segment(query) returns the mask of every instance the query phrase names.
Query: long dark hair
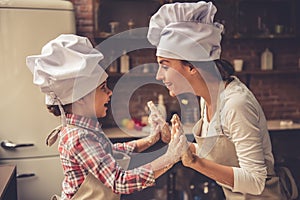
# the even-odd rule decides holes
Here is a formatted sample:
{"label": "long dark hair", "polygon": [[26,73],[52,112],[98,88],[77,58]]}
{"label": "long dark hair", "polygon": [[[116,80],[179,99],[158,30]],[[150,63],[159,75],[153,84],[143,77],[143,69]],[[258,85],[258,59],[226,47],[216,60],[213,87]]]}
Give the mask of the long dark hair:
{"label": "long dark hair", "polygon": [[230,82],[233,80],[232,74],[233,75],[235,71],[234,72],[234,68],[230,62],[224,59],[217,59],[219,60],[214,60],[215,63],[221,75],[223,81]]}

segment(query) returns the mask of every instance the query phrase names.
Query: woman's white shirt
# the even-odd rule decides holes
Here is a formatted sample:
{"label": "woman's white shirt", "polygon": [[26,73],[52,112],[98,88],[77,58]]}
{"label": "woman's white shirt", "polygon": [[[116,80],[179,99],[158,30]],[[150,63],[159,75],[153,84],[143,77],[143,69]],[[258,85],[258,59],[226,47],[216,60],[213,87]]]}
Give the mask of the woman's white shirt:
{"label": "woman's white shirt", "polygon": [[[234,77],[234,80],[222,91],[220,101],[220,111],[215,113],[209,123],[206,114],[206,110],[204,110],[203,122],[203,126],[201,134],[202,136],[206,136],[216,134],[215,127],[217,124],[216,114],[220,114],[221,126],[223,132],[235,146],[240,167],[233,167],[234,175],[234,187],[230,189],[234,192],[248,193],[256,195],[261,193],[264,188],[267,175],[267,170],[265,160],[270,161],[273,165],[274,161],[272,153],[271,145],[265,117],[261,107],[252,93],[238,78]],[[223,153],[226,153],[225,148]]]}

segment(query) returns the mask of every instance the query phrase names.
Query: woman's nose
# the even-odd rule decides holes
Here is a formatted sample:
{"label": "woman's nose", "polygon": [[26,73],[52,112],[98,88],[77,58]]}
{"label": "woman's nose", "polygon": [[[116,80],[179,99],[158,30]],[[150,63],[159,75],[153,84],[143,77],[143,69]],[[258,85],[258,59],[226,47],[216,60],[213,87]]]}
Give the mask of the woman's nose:
{"label": "woman's nose", "polygon": [[164,75],[163,77],[163,71],[162,73],[161,67],[159,67],[157,72],[156,75],[156,80],[163,80]]}

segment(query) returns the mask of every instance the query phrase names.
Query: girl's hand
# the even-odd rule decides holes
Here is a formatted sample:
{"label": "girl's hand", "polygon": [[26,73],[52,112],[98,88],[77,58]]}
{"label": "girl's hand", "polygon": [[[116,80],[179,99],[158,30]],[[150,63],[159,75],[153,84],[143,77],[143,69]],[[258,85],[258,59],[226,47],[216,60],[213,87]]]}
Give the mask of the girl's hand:
{"label": "girl's hand", "polygon": [[151,127],[150,131],[150,135],[145,138],[147,139],[149,144],[152,145],[156,143],[160,138],[161,137],[160,135],[160,131],[158,126],[154,127]]}
{"label": "girl's hand", "polygon": [[149,101],[147,104],[151,112],[149,116],[148,121],[150,125],[151,129],[151,131],[156,130],[158,130],[160,134],[160,138],[161,138],[163,142],[168,143],[170,142],[171,136],[171,132],[168,124],[164,119],[157,108],[152,101]]}
{"label": "girl's hand", "polygon": [[[190,145],[186,139],[183,142],[183,147],[180,148],[182,148],[181,159],[184,166],[188,166],[192,163],[193,163],[195,159],[195,154],[194,156],[189,147],[189,145]],[[171,120],[172,124],[172,137],[171,142],[173,138],[173,137],[177,136],[182,137],[184,136],[186,138],[184,134],[183,127],[179,117],[176,113],[172,118]]]}
{"label": "girl's hand", "polygon": [[160,137],[161,135],[161,140],[165,143],[169,143],[171,139],[171,132],[169,126],[168,122],[167,124],[166,122],[162,128],[161,127]]}

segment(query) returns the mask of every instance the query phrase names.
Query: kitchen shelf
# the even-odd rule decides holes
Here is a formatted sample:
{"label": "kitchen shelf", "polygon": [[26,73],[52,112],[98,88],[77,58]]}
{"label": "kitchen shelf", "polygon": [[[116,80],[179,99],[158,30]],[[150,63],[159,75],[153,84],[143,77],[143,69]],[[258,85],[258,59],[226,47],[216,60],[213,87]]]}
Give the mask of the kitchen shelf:
{"label": "kitchen shelf", "polygon": [[241,34],[237,33],[231,36],[224,36],[224,39],[235,40],[252,39],[300,39],[300,36],[295,34]]}
{"label": "kitchen shelf", "polygon": [[[288,74],[300,75],[300,69],[296,69],[294,70],[252,70],[247,71],[235,72],[235,75],[241,76],[250,75],[283,75],[285,74],[290,75]],[[155,77],[156,75],[156,73],[148,72],[150,73],[130,73],[130,72],[127,74],[115,72],[108,72],[108,73],[110,77],[119,78],[125,75],[131,78],[150,77]]]}
{"label": "kitchen shelf", "polygon": [[246,71],[236,72],[237,75],[274,75],[291,74],[300,74],[300,69],[296,69],[294,70],[256,70]]}
{"label": "kitchen shelf", "polygon": [[[288,1],[286,0],[262,0],[264,1],[260,0],[237,0],[240,2],[248,2],[259,3],[263,2],[272,3],[277,3],[275,2],[279,3],[283,3]],[[294,0],[289,0],[292,1]]]}
{"label": "kitchen shelf", "polygon": [[247,71],[235,72],[235,75],[239,77],[245,77],[245,83],[249,88],[252,76],[270,76],[287,75],[292,75],[299,76],[300,74],[300,69],[296,69],[292,70],[259,70],[253,71],[255,70]]}
{"label": "kitchen shelf", "polygon": [[129,73],[131,72],[127,73],[123,73],[113,72],[108,72],[109,76],[112,77],[122,77],[124,75],[134,78],[135,77],[153,77],[157,74],[155,73]]}
{"label": "kitchen shelf", "polygon": [[[247,71],[235,72],[235,75],[242,78],[243,76],[245,79],[245,83],[248,87],[250,86],[251,78],[254,76],[270,76],[287,75],[291,75],[300,76],[300,69],[296,69],[292,70],[255,70]],[[136,80],[139,79],[151,79],[155,80],[156,73],[148,72],[150,73],[128,73],[128,74],[113,72],[109,72],[109,77],[115,82],[123,76],[124,76],[125,74],[126,78],[132,79],[131,78]]]}
{"label": "kitchen shelf", "polygon": [[148,41],[147,36],[147,31],[148,29],[144,27],[145,28],[141,27],[142,28],[138,28],[131,30],[124,30],[124,31],[113,34],[108,32],[95,32],[94,34],[94,38],[102,41],[109,38],[111,39],[118,40],[144,40]]}

